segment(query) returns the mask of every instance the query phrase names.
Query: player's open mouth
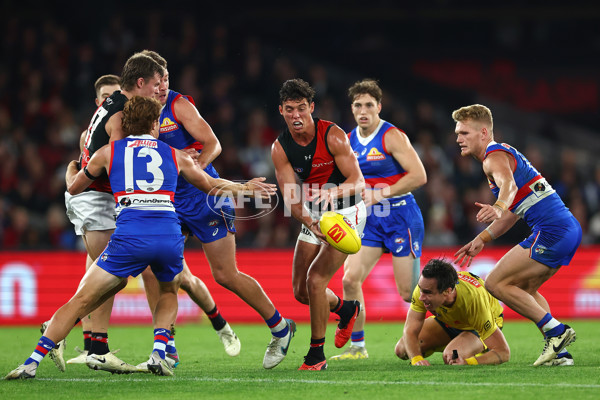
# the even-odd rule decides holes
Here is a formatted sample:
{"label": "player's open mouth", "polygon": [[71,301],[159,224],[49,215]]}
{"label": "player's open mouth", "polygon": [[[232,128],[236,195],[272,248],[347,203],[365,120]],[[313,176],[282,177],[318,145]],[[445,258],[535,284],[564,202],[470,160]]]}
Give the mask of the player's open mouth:
{"label": "player's open mouth", "polygon": [[294,122],[293,125],[295,128],[299,128],[303,126],[302,122]]}

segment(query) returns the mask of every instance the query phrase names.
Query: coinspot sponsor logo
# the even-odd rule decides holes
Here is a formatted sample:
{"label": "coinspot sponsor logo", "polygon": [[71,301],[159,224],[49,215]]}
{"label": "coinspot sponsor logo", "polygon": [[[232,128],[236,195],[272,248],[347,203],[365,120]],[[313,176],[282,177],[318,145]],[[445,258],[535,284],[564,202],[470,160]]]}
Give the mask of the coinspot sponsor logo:
{"label": "coinspot sponsor logo", "polygon": [[[257,219],[267,215],[276,209],[279,202],[279,198],[270,184],[254,181],[252,190],[234,191],[225,184],[219,187],[212,189],[206,199],[206,203],[209,208],[215,215],[222,216],[239,220],[246,220]],[[235,183],[246,184],[249,181],[231,181]]]}

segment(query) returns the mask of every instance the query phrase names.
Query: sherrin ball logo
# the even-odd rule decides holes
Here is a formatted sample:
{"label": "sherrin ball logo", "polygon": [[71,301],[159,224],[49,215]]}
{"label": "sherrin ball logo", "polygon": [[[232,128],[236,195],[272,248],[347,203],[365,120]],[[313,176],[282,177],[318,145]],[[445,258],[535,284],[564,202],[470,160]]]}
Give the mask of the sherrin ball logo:
{"label": "sherrin ball logo", "polygon": [[360,250],[361,246],[361,239],[349,220],[339,213],[328,211],[321,216],[319,223],[320,230],[326,237],[327,242],[336,249],[347,254],[354,254]]}

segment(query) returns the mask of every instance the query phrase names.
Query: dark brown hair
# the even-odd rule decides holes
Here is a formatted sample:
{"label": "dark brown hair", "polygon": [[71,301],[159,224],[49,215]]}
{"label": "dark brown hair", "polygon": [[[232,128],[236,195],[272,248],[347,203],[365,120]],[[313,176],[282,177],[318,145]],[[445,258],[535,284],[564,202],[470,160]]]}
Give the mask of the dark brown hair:
{"label": "dark brown hair", "polygon": [[378,84],[376,80],[370,79],[363,79],[365,80],[355,82],[348,90],[348,95],[352,103],[359,95],[367,94],[372,96],[377,102],[377,103],[381,103],[382,97],[383,96],[382,91]]}
{"label": "dark brown hair", "polygon": [[104,75],[98,78],[95,83],[94,86],[96,94],[96,96],[99,96],[99,92],[101,87],[105,86],[114,85],[120,85],[120,79],[117,75],[107,74],[109,75]]}
{"label": "dark brown hair", "polygon": [[301,79],[292,79],[285,81],[279,93],[280,95],[280,105],[289,100],[299,101],[303,99],[307,100],[309,104],[313,102],[313,99],[315,95],[315,91],[308,83]]}
{"label": "dark brown hair", "polygon": [[147,82],[157,74],[162,77],[164,74],[164,68],[150,57],[140,53],[136,53],[128,59],[123,69],[121,77],[121,85],[124,90],[128,91],[134,88],[138,79],[142,78]]}

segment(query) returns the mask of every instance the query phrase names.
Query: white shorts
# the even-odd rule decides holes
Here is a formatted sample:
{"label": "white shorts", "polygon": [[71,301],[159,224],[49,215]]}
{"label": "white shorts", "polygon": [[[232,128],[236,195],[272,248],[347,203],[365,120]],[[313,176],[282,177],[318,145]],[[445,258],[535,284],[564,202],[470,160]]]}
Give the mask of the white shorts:
{"label": "white shorts", "polygon": [[77,235],[83,235],[88,231],[100,231],[116,229],[116,216],[114,196],[110,193],[94,191],[87,191],[73,196],[66,192],[65,193],[66,214],[73,225]]}
{"label": "white shorts", "polygon": [[[346,208],[334,210],[348,219],[354,226],[359,236],[362,237],[363,230],[366,224],[367,214],[365,205],[363,201],[360,202],[352,206]],[[323,243],[305,226],[303,224],[301,231],[297,240],[319,245]],[[320,212],[312,211],[304,205],[305,211],[309,213],[314,220],[319,220],[322,213]]]}

